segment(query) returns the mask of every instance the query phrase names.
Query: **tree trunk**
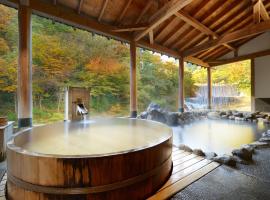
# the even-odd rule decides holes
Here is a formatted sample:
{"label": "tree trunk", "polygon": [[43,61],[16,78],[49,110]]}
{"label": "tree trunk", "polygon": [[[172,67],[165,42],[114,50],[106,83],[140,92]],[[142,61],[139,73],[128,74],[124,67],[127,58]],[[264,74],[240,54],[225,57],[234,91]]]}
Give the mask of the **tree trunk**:
{"label": "tree trunk", "polygon": [[60,108],[62,99],[62,94],[61,90],[58,94],[58,102],[57,111],[60,112]]}
{"label": "tree trunk", "polygon": [[14,106],[15,106],[14,110],[16,114],[18,113],[17,104],[17,93],[15,91],[14,96]]}
{"label": "tree trunk", "polygon": [[39,108],[42,109],[42,99],[40,95],[39,98]]}

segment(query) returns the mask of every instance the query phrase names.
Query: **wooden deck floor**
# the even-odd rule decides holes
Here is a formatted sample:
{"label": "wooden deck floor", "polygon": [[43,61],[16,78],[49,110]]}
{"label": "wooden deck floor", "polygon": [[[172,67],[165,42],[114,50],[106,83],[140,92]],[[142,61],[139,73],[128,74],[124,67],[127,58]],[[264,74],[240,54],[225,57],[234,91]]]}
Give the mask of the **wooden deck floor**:
{"label": "wooden deck floor", "polygon": [[[203,157],[198,156],[191,153],[180,150],[174,147],[172,156],[173,162],[173,170],[172,174],[170,178],[162,188],[155,194],[147,200],[160,200],[167,199],[171,197],[189,185],[202,177],[214,169],[219,166],[219,164],[206,159]],[[6,200],[4,193],[5,185],[7,177],[5,173],[0,183],[0,200]]]}
{"label": "wooden deck floor", "polygon": [[189,185],[202,177],[211,171],[219,166],[219,164],[206,159],[203,157],[197,156],[191,153],[180,150],[179,149],[174,147],[172,156],[173,162],[173,171],[171,177],[157,193],[149,198],[147,199],[150,200],[160,200],[167,199],[171,197]]}

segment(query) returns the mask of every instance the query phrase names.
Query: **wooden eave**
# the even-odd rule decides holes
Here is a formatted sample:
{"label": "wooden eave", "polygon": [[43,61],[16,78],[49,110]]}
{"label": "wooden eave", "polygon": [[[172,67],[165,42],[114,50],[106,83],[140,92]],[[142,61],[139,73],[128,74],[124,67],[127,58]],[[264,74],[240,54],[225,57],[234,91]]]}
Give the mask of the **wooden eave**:
{"label": "wooden eave", "polygon": [[[35,14],[63,23],[128,43],[135,40],[137,46],[177,58],[183,58],[187,61],[201,66],[208,67],[207,60],[214,60],[222,56],[231,51],[236,51],[242,45],[251,39],[264,32],[268,31],[268,25],[261,25],[262,23],[267,24],[270,8],[270,0],[242,0],[240,1],[230,0],[164,0],[160,1],[152,0],[147,1],[143,0],[42,0],[28,0],[29,6]],[[246,27],[259,27],[258,32],[254,31],[251,35],[237,38],[237,34],[233,40],[222,40],[231,34],[239,32],[248,28]],[[13,7],[18,7],[20,0],[0,0],[0,3]],[[258,11],[261,17],[259,21],[254,22],[254,17],[258,16]],[[260,5],[260,10],[256,9],[256,5]]]}

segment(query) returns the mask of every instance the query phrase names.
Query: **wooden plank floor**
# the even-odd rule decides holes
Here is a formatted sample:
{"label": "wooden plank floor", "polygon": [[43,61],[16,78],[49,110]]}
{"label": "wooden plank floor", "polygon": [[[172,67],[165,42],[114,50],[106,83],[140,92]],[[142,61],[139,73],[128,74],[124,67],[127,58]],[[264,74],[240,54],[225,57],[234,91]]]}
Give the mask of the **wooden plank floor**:
{"label": "wooden plank floor", "polygon": [[[167,199],[171,197],[189,185],[202,177],[214,169],[219,166],[219,164],[206,159],[203,157],[197,156],[189,152],[184,151],[174,147],[172,155],[173,165],[173,169],[171,177],[155,195],[151,196],[148,200],[160,200]],[[5,183],[6,183],[7,176],[6,173],[0,183],[0,200],[6,200],[4,192]]]}
{"label": "wooden plank floor", "polygon": [[186,152],[175,147],[174,146],[172,155],[173,165],[173,169],[171,177],[169,179],[158,192],[149,198],[147,200],[160,200],[167,199],[171,197],[189,185],[202,177],[211,171],[219,166],[219,164],[211,161],[199,156],[193,154],[189,152]]}

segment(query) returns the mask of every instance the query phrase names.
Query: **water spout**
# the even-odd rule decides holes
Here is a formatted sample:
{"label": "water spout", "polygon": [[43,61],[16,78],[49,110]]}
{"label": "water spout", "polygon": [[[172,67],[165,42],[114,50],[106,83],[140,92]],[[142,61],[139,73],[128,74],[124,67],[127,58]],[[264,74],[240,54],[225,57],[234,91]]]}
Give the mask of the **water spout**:
{"label": "water spout", "polygon": [[82,119],[85,121],[87,119],[88,111],[84,104],[82,103],[78,103],[76,108],[76,112],[80,115],[81,115]]}

